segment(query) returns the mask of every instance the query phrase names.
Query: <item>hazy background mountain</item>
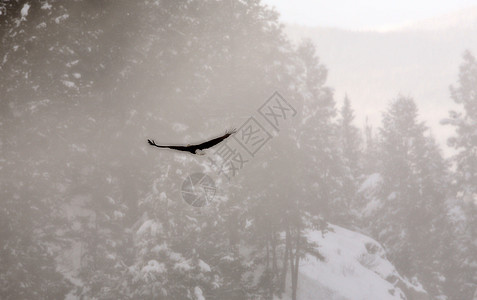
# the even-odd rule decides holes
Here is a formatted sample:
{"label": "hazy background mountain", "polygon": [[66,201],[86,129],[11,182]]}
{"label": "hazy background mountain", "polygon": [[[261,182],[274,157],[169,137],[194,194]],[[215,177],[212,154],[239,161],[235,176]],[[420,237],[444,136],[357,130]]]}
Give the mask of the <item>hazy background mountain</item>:
{"label": "hazy background mountain", "polygon": [[[462,9],[452,13],[445,14],[440,16],[427,19],[420,21],[404,24],[401,26],[396,26],[394,30],[425,30],[429,31],[442,30],[476,30],[477,26],[477,6],[468,8]],[[393,30],[391,27],[390,30]]]}
{"label": "hazy background mountain", "polygon": [[[332,28],[310,27],[288,24],[285,30],[292,40],[297,41],[303,38],[309,38],[314,42],[321,60],[329,68],[329,83],[335,90],[335,98],[340,104],[347,93],[354,104],[357,115],[356,121],[361,127],[367,116],[371,124],[377,125],[380,121],[380,115],[390,101],[399,93],[415,98],[420,110],[422,119],[431,127],[434,135],[443,146],[451,132],[450,128],[440,125],[440,120],[446,116],[452,102],[449,93],[449,85],[455,82],[463,52],[467,49],[474,53],[477,49],[477,6],[472,8],[409,24],[405,24],[391,28],[382,28],[365,31],[354,31]],[[448,148],[444,147],[446,154],[452,153]]]}

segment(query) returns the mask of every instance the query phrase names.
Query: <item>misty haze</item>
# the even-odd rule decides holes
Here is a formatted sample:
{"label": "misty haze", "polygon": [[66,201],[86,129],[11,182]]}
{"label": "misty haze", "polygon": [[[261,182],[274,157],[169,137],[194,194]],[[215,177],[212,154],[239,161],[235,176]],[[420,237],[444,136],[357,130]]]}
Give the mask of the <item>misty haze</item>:
{"label": "misty haze", "polygon": [[400,299],[477,300],[477,7],[473,0],[460,0],[437,3],[427,0],[384,3],[375,0],[351,1],[260,0],[0,0],[0,299],[164,299],[375,300]]}

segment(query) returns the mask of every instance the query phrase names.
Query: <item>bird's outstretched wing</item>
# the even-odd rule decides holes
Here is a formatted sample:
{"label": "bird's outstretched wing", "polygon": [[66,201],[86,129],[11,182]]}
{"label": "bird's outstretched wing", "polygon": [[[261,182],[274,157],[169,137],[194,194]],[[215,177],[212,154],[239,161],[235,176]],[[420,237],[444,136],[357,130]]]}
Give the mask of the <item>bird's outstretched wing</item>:
{"label": "bird's outstretched wing", "polygon": [[190,149],[190,147],[185,146],[181,146],[163,145],[157,145],[154,140],[147,139],[149,140],[147,140],[150,146],[151,145],[160,148],[167,148],[175,150],[191,152]]}
{"label": "bird's outstretched wing", "polygon": [[201,149],[201,150],[210,148],[218,144],[233,134],[236,133],[237,130],[236,129],[232,129],[225,132],[225,134],[221,136],[205,142],[193,146],[197,148],[197,149]]}

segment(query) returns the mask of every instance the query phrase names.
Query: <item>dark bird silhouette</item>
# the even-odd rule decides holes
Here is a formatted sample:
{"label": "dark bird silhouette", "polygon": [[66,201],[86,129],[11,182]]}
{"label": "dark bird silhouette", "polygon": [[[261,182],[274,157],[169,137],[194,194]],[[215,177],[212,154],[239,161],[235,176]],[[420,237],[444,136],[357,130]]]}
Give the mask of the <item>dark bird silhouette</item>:
{"label": "dark bird silhouette", "polygon": [[232,130],[226,131],[224,135],[205,142],[198,144],[184,146],[164,145],[157,145],[154,140],[147,140],[149,144],[149,145],[154,146],[160,148],[167,148],[175,150],[189,152],[193,154],[202,155],[206,154],[203,150],[210,148],[218,144],[236,132],[236,128]]}

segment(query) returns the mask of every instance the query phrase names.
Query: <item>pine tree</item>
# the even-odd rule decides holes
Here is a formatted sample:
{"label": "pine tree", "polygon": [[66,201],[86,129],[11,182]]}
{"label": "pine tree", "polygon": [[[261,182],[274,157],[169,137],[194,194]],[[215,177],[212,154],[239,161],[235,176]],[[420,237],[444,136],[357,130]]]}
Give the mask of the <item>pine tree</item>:
{"label": "pine tree", "polygon": [[468,50],[463,57],[463,62],[460,66],[458,84],[451,87],[451,98],[462,108],[462,112],[450,111],[448,119],[441,121],[445,124],[449,124],[455,127],[457,134],[449,139],[448,144],[457,151],[453,159],[455,167],[455,202],[452,210],[463,211],[464,222],[455,227],[456,231],[455,249],[458,259],[457,263],[459,271],[450,271],[448,276],[454,283],[454,287],[448,290],[458,292],[450,296],[454,299],[470,299],[477,288],[477,247],[475,240],[477,233],[477,136],[477,62],[474,56]]}
{"label": "pine tree", "polygon": [[391,260],[403,274],[423,280],[434,295],[440,295],[438,274],[442,274],[442,268],[436,262],[443,258],[442,254],[447,250],[441,243],[437,235],[445,236],[446,226],[446,187],[445,183],[447,167],[433,138],[427,135],[427,127],[418,121],[417,108],[412,98],[398,97],[383,116],[383,125],[380,132],[381,136],[380,154],[382,165],[381,173],[382,181],[378,195],[381,199],[381,203],[375,211],[372,231],[385,246],[388,250]]}
{"label": "pine tree", "polygon": [[412,99],[401,97],[392,103],[389,109],[383,116],[383,126],[381,130],[382,143],[381,148],[381,155],[383,163],[383,168],[381,172],[383,179],[383,185],[381,196],[384,202],[379,214],[382,227],[379,230],[378,237],[390,250],[393,261],[404,270],[409,270],[413,267],[410,253],[411,247],[409,243],[408,213],[418,200],[417,195],[418,187],[414,184],[416,174],[414,157],[418,156],[418,149],[422,146],[424,138],[423,134],[425,129],[423,124],[417,122],[417,107]]}
{"label": "pine tree", "polygon": [[[331,89],[325,85],[328,70],[319,62],[313,43],[305,41],[297,48],[295,53],[289,53],[293,60],[283,73],[288,75],[288,80],[283,83],[291,89],[287,93],[298,96],[292,97],[297,106],[302,121],[294,123],[294,130],[286,131],[290,135],[284,136],[280,135],[280,144],[273,153],[271,162],[280,170],[284,169],[291,170],[290,173],[278,172],[271,172],[266,176],[270,193],[266,196],[270,200],[264,202],[261,211],[269,211],[270,206],[274,208],[270,213],[271,228],[268,238],[267,252],[266,259],[270,251],[272,257],[279,256],[279,269],[273,257],[271,265],[272,282],[278,289],[278,295],[282,294],[290,281],[291,298],[296,300],[299,287],[299,268],[301,259],[310,251],[311,247],[303,233],[308,229],[322,229],[326,227],[323,219],[329,219],[333,217],[330,203],[339,197],[339,189],[337,145],[337,141],[334,137],[337,132],[337,127],[333,121],[336,111]],[[283,149],[287,149],[288,156],[293,159],[283,160]],[[294,178],[306,178],[299,182],[289,179]],[[285,233],[284,239],[279,238],[281,232]]]}
{"label": "pine tree", "polygon": [[337,112],[331,89],[325,85],[327,74],[327,68],[320,63],[313,45],[310,41],[305,41],[298,48],[299,67],[303,75],[298,88],[303,101],[302,110],[303,119],[297,138],[297,143],[305,154],[303,164],[307,170],[302,178],[308,178],[303,183],[306,187],[307,193],[303,196],[311,202],[310,208],[313,215],[322,215],[329,220],[332,216],[331,203],[340,197],[341,185],[339,181],[340,167],[337,139],[337,128],[334,118]]}
{"label": "pine tree", "polygon": [[361,143],[358,129],[353,125],[354,115],[349,98],[345,96],[344,102],[340,112],[339,129],[339,142],[342,165],[342,185],[343,201],[340,206],[335,207],[341,215],[341,222],[350,222],[351,209],[358,187],[357,185],[360,180],[361,169],[360,162],[360,145]]}
{"label": "pine tree", "polygon": [[364,144],[365,144],[362,157],[363,159],[362,166],[364,175],[370,175],[374,173],[378,172],[379,167],[378,150],[378,137],[373,130],[373,126],[369,122],[368,117],[366,117],[364,128]]}

